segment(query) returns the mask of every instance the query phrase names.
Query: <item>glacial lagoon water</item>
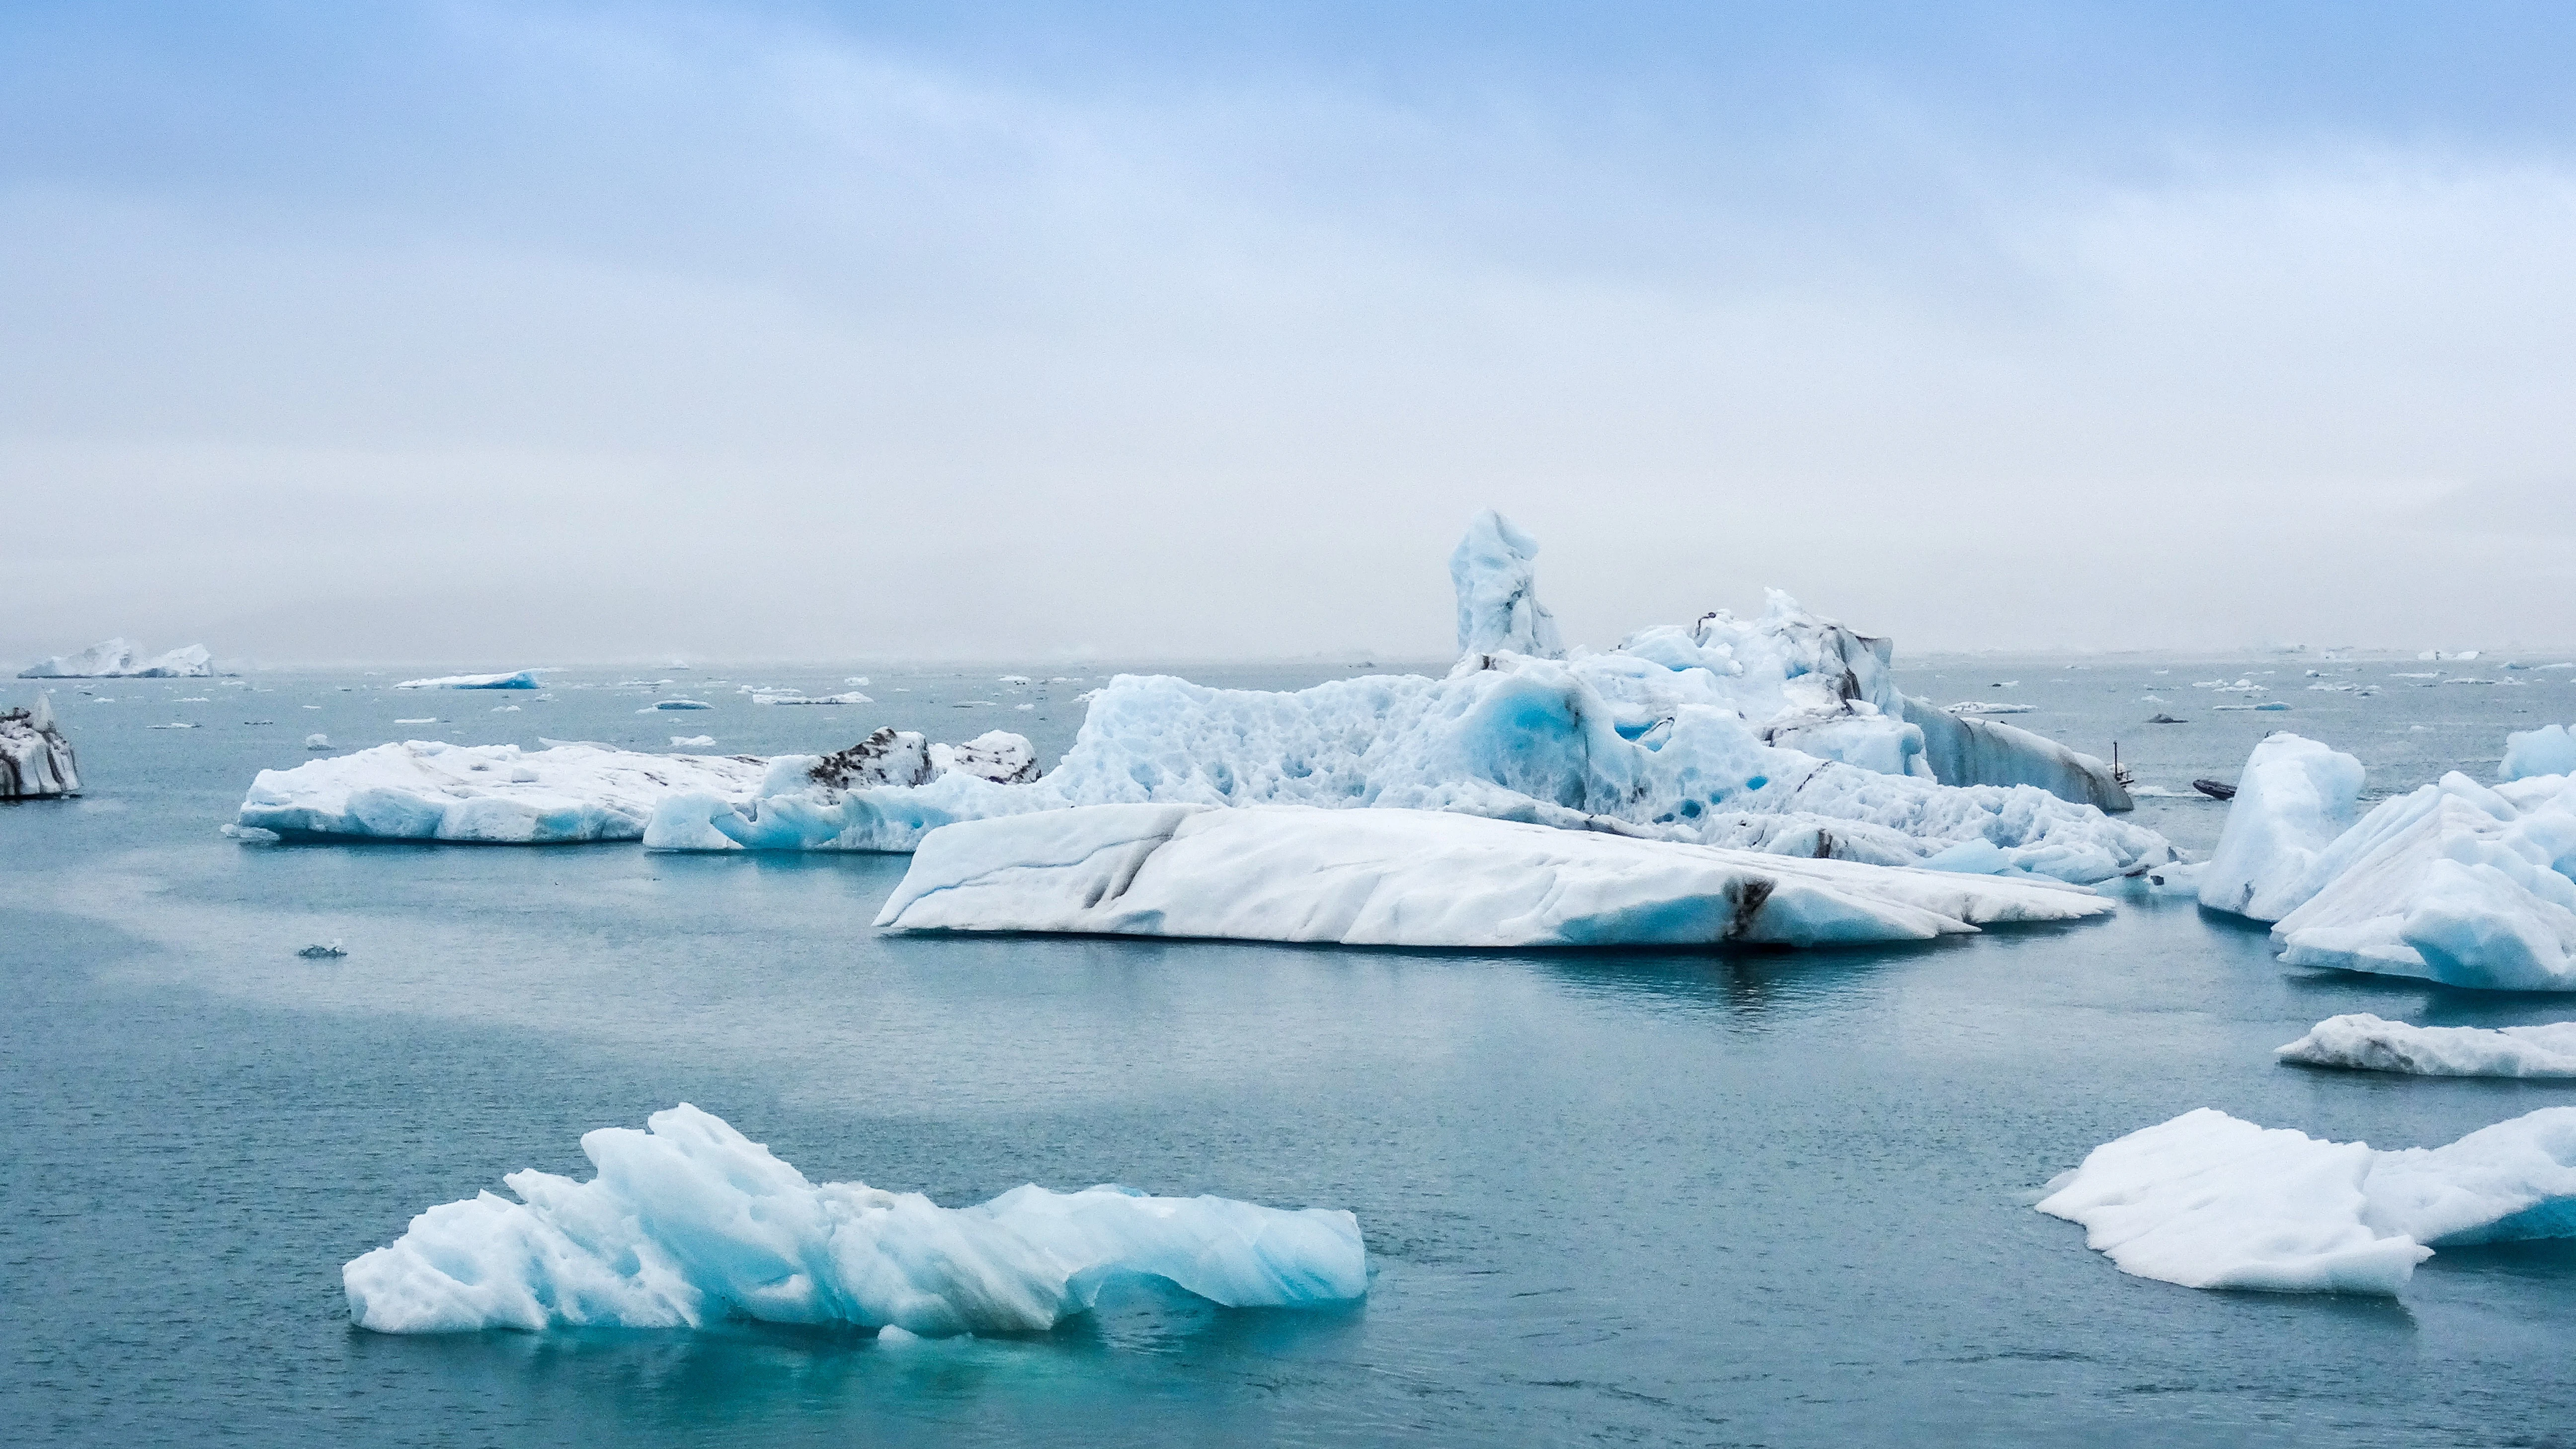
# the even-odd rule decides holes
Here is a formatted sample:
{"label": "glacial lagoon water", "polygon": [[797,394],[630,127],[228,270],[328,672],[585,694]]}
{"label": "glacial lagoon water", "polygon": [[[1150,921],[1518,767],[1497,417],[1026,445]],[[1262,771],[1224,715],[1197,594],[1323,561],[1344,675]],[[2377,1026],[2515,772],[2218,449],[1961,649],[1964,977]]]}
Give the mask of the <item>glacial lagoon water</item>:
{"label": "glacial lagoon water", "polygon": [[[902,857],[672,857],[613,847],[238,846],[217,836],[255,770],[305,759],[300,741],[593,739],[648,747],[704,732],[728,753],[832,748],[883,722],[953,737],[1017,728],[1051,761],[1071,739],[1088,679],[1018,688],[989,670],[851,667],[824,672],[701,667],[664,688],[715,708],[643,715],[635,671],[564,670],[544,693],[399,693],[363,671],[57,685],[90,793],[0,810],[0,1131],[0,1422],[13,1442],[56,1444],[921,1443],[2451,1444],[2560,1441],[2576,1434],[2576,1243],[2442,1251],[2398,1301],[2203,1293],[2124,1276],[2029,1203],[2093,1145],[2196,1106],[2382,1147],[2434,1144],[2539,1106],[2576,1102],[2576,1085],[2338,1075],[2275,1066],[2270,1050],[2339,1011],[2486,1026],[2576,1017],[2576,999],[2476,996],[2278,967],[2259,933],[2138,894],[2110,921],[1892,951],[1491,954],[1064,939],[893,939],[867,927]],[[522,1165],[587,1176],[577,1137],[685,1099],[719,1113],[808,1173],[974,1202],[1027,1180],[1064,1189],[1098,1182],[1357,1211],[1377,1274],[1365,1305],[1331,1312],[1227,1311],[1133,1284],[1054,1334],[888,1348],[855,1334],[757,1327],[397,1339],[349,1327],[338,1269],[431,1204],[474,1194]],[[2576,672],[2276,656],[2253,660],[1931,659],[1902,668],[1910,692],[2038,705],[2011,721],[2124,757],[2155,787],[2232,774],[2262,732],[2291,727],[2362,756],[2375,798],[2458,766],[2490,774],[2507,730],[2576,718]],[[2206,850],[2224,807],[2155,796],[2136,818]],[[741,682],[833,691],[861,671],[876,705],[755,707]],[[1285,688],[1358,669],[1187,668],[1201,681]],[[2498,681],[2473,687],[2398,677],[2438,668]],[[2191,687],[2243,676],[2271,691],[2254,697]],[[2211,712],[2255,697],[2289,702],[2282,713]],[[298,947],[339,938],[347,957],[301,960]]]}

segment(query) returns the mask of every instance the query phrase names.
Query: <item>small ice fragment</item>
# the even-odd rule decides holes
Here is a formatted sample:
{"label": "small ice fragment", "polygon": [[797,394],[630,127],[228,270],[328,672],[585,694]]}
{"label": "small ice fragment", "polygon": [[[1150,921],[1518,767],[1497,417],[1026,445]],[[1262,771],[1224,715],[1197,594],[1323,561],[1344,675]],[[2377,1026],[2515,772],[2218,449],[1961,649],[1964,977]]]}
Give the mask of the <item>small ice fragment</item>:
{"label": "small ice fragment", "polygon": [[1007,685],[1024,686],[1033,683],[1030,677],[1018,675],[1005,675],[998,677],[997,681]]}
{"label": "small ice fragment", "polygon": [[392,722],[399,725],[413,725],[435,723],[439,721],[435,717],[426,717],[422,718],[398,718]]}
{"label": "small ice fragment", "polygon": [[675,697],[656,701],[651,705],[637,711],[640,714],[664,711],[701,710],[713,707],[705,702]]}
{"label": "small ice fragment", "polygon": [[493,707],[490,712],[519,712],[521,707],[514,704]]}
{"label": "small ice fragment", "polygon": [[283,838],[276,832],[257,827],[244,826],[232,823],[227,823],[218,827],[218,833],[246,845],[273,844],[277,843]]}
{"label": "small ice fragment", "polygon": [[303,742],[303,747],[308,750],[328,750],[332,747],[326,734],[317,732],[308,735]]}
{"label": "small ice fragment", "polygon": [[923,1336],[912,1332],[896,1324],[886,1324],[878,1330],[876,1337],[880,1344],[888,1346],[903,1346],[924,1342]]}
{"label": "small ice fragment", "polygon": [[336,938],[327,944],[319,944],[309,945],[297,951],[299,957],[309,959],[323,959],[344,957],[347,953],[341,940]]}
{"label": "small ice fragment", "polygon": [[715,744],[717,740],[713,736],[701,734],[689,736],[670,736],[671,745],[677,747],[707,747]]}
{"label": "small ice fragment", "polygon": [[843,682],[848,685],[863,687],[869,685],[870,679],[866,676],[850,676],[845,678]]}

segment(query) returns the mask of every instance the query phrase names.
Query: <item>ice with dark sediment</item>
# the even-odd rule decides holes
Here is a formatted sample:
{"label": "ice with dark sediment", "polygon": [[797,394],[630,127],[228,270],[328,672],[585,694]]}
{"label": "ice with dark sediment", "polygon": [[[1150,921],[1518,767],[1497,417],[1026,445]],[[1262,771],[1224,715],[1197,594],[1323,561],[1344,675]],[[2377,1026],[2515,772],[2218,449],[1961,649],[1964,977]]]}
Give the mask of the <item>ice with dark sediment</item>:
{"label": "ice with dark sediment", "polygon": [[55,718],[49,695],[39,690],[32,705],[22,708],[0,709],[0,800],[20,800],[78,795],[81,788],[74,749]]}

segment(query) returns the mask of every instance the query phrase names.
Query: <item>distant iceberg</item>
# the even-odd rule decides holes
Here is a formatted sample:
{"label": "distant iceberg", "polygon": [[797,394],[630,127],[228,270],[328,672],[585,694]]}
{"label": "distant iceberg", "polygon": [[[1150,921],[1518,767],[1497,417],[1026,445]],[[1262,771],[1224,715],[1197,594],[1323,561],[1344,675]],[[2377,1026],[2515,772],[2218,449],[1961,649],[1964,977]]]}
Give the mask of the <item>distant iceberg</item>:
{"label": "distant iceberg", "polygon": [[2205,1107],[2097,1148],[2074,1170],[2053,1181],[2037,1210],[2086,1226],[2088,1244],[2128,1273],[2196,1288],[2395,1295],[2436,1248],[2576,1235],[2576,1107],[2553,1107],[2483,1129],[2441,1148],[2375,1152],[2365,1144],[2322,1141],[2292,1130],[2264,1128]]}
{"label": "distant iceberg", "polygon": [[55,719],[48,694],[40,691],[31,707],[0,710],[0,801],[56,797],[78,794],[81,789],[74,750]]}
{"label": "distant iceberg", "polygon": [[1107,804],[954,824],[927,837],[875,924],[899,930],[1064,932],[1384,946],[1517,948],[1762,943],[1802,946],[1919,940],[1973,932],[1982,924],[2070,920],[2107,913],[2111,903],[2087,890],[2048,880],[1896,869],[1564,830],[1437,811]]}
{"label": "distant iceberg", "polygon": [[519,1203],[488,1192],[420,1213],[401,1238],[345,1264],[342,1279],[353,1323],[383,1333],[441,1333],[576,1326],[691,1328],[722,1319],[890,1328],[909,1335],[1042,1331],[1088,1309],[1113,1274],[1151,1275],[1226,1307],[1297,1307],[1349,1302],[1367,1294],[1366,1248],[1350,1211],[1275,1209],[1217,1197],[1159,1198],[1108,1185],[1065,1194],[1025,1185],[974,1207],[942,1208],[923,1195],[847,1183],[815,1183],[717,1117],[686,1104],[651,1115],[647,1131],[613,1127],[584,1134],[580,1146],[597,1170],[587,1183],[531,1169],[505,1176]]}
{"label": "distant iceberg", "polygon": [[2300,1039],[2276,1049],[2279,1060],[2304,1065],[2432,1076],[2523,1078],[2576,1078],[2576,1021],[2500,1028],[2414,1026],[2364,1013],[2336,1016],[2319,1023]]}
{"label": "distant iceberg", "polygon": [[2217,850],[2202,877],[2201,904],[2270,922],[2285,964],[2421,978],[2465,989],[2576,991],[2576,776],[2533,775],[2488,788],[2455,771],[2407,795],[2390,798],[2354,822],[2363,774],[2357,760],[2282,732],[2258,745],[2247,765]]}
{"label": "distant iceberg", "polygon": [[206,677],[212,674],[209,651],[198,645],[186,646],[149,659],[138,658],[138,647],[121,638],[104,641],[74,655],[54,657],[20,670],[19,678],[174,677]]}
{"label": "distant iceberg", "polygon": [[535,689],[540,687],[536,669],[503,673],[456,675],[402,681],[392,687],[406,689]]}

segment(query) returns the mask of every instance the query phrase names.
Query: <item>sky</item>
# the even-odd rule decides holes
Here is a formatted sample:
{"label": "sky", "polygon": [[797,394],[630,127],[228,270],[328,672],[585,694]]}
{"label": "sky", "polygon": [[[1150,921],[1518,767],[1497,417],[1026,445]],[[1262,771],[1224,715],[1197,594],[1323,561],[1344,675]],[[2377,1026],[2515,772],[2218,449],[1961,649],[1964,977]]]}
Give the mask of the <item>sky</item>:
{"label": "sky", "polygon": [[1572,640],[1605,648],[1644,624],[1760,607],[1766,584],[1907,650],[2576,645],[2576,10],[2560,4],[1422,4],[228,3],[15,0],[0,31],[0,661],[68,651],[113,634],[255,662],[733,659],[1436,658],[1452,645],[1446,556],[1473,509],[1494,505],[1542,541],[1540,588]]}

